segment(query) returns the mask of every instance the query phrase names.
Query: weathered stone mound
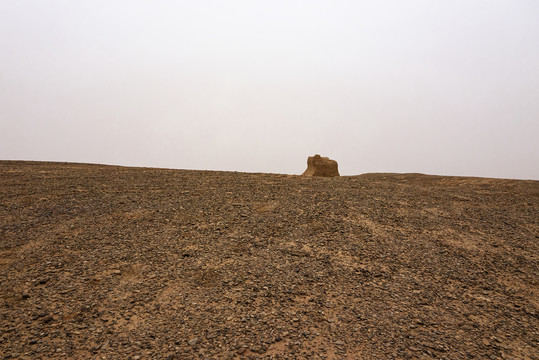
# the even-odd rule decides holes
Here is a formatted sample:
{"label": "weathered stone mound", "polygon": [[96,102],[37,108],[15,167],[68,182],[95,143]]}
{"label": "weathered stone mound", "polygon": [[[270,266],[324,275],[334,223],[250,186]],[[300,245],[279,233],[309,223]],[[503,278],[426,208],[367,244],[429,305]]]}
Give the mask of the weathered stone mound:
{"label": "weathered stone mound", "polygon": [[338,165],[336,161],[332,160],[327,157],[322,157],[317,154],[314,156],[308,157],[307,163],[308,167],[302,176],[315,176],[330,177],[339,176]]}

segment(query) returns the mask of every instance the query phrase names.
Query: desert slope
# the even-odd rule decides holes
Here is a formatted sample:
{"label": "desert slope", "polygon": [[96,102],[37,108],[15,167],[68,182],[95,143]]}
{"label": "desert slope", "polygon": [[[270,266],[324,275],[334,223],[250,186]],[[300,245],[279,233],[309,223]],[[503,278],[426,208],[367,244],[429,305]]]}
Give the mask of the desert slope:
{"label": "desert slope", "polygon": [[5,358],[202,359],[262,358],[287,359],[398,359],[414,358],[459,359],[476,358],[539,359],[539,181],[429,176],[416,174],[370,174],[354,177],[320,178],[267,174],[151,169],[78,164],[0,161],[0,355]]}

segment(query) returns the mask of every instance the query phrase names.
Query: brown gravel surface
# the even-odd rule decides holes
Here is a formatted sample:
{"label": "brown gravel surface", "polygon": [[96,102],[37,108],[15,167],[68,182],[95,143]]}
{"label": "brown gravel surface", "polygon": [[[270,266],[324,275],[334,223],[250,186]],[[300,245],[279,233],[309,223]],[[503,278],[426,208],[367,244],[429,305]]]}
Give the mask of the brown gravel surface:
{"label": "brown gravel surface", "polygon": [[539,359],[539,181],[429,176],[417,174],[371,174],[354,177],[314,178],[286,175],[134,168],[79,164],[0,161],[0,356],[4,358],[146,359]]}

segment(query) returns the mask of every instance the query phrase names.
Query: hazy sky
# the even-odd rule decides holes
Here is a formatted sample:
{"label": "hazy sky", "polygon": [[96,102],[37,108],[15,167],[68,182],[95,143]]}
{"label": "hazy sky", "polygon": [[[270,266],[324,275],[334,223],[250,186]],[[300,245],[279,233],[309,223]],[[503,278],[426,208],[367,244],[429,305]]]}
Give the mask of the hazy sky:
{"label": "hazy sky", "polygon": [[47,160],[193,169],[204,169],[297,174],[305,171],[307,156],[317,153],[337,160],[342,176],[370,172],[420,172],[434,174],[539,179],[539,1],[511,0],[281,1],[277,0],[167,1],[0,0],[0,159]]}

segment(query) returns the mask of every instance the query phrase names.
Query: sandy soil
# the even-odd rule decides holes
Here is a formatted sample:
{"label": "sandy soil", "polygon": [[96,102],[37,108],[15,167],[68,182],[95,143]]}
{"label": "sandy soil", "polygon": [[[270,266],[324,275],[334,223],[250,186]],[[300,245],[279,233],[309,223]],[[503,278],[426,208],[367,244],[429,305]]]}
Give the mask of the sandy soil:
{"label": "sandy soil", "polygon": [[313,178],[286,175],[152,169],[76,164],[0,161],[0,356],[5,358],[152,359],[539,359],[539,181],[428,176],[417,174],[369,174],[355,177]]}

